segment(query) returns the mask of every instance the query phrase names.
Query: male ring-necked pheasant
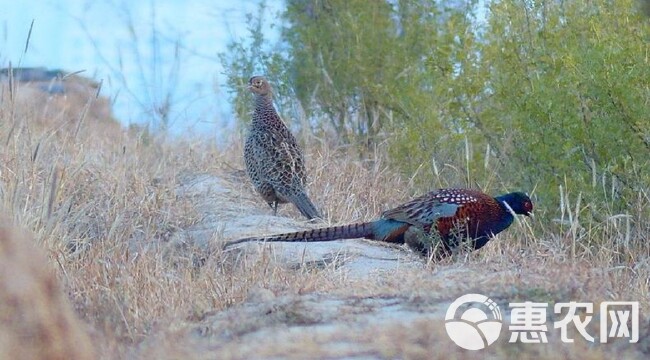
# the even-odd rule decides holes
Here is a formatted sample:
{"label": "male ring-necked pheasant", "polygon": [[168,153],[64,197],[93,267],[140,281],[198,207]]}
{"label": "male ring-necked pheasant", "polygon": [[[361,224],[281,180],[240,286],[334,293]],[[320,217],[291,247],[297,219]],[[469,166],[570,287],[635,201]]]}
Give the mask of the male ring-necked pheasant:
{"label": "male ring-necked pheasant", "polygon": [[302,152],[295,138],[283,122],[273,106],[271,85],[263,76],[254,76],[249,79],[248,88],[255,96],[255,107],[248,135],[245,142],[244,157],[247,172],[256,190],[273,209],[276,215],[278,203],[293,203],[307,219],[320,218],[320,214],[306,194],[305,187],[307,179]]}
{"label": "male ring-necked pheasant", "polygon": [[[465,241],[471,249],[480,249],[495,235],[509,227],[514,219],[514,214],[531,216],[533,208],[532,200],[525,194],[518,191],[499,196],[493,197],[476,190],[453,189],[440,189],[414,199],[393,209],[385,211],[378,220],[366,222],[263,237],[255,237],[236,240],[226,243],[226,247],[245,242],[253,241],[276,242],[302,242],[332,241],[342,239],[363,238],[394,243],[405,243],[413,249],[427,255],[433,252],[438,255],[447,255]],[[434,249],[438,243],[440,248]]]}

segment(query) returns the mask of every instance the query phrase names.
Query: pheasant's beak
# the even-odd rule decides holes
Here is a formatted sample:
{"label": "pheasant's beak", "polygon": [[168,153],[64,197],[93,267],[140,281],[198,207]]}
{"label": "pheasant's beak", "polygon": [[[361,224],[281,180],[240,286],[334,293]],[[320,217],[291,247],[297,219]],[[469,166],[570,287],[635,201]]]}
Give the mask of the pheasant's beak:
{"label": "pheasant's beak", "polygon": [[534,214],[533,212],[529,212],[525,214],[527,216],[531,218],[532,219],[534,219]]}

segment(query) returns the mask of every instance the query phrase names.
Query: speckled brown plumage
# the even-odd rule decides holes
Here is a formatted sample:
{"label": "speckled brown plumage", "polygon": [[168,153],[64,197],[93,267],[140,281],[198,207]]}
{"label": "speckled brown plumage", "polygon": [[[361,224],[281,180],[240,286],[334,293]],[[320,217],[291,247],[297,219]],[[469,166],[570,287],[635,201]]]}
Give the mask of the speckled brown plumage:
{"label": "speckled brown plumage", "polygon": [[413,249],[427,255],[435,254],[436,257],[448,255],[464,241],[473,249],[480,249],[495,235],[509,227],[514,219],[513,213],[529,216],[534,208],[529,196],[519,192],[509,193],[495,198],[476,190],[464,189],[440,189],[414,199],[402,205],[384,212],[380,219],[374,221],[263,237],[241,239],[227,243],[226,247],[243,242],[256,241],[279,242],[299,242],[331,241],[343,239],[360,238],[396,243],[405,243]]}
{"label": "speckled brown plumage", "polygon": [[244,156],[247,172],[256,190],[262,197],[274,210],[277,214],[277,204],[292,202],[307,219],[319,218],[320,214],[307,195],[305,189],[307,179],[302,151],[294,137],[278,115],[272,103],[272,90],[270,84],[264,77],[254,76],[249,81],[248,87],[255,97],[255,106],[253,117],[245,143]]}

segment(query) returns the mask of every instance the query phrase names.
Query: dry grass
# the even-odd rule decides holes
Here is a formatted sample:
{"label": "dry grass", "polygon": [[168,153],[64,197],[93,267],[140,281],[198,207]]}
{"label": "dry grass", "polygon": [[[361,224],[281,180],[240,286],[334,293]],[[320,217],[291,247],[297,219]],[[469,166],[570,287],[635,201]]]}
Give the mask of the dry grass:
{"label": "dry grass", "polygon": [[[271,253],[233,258],[216,251],[198,268],[190,251],[169,251],[168,243],[174,233],[201,221],[190,199],[178,196],[175,190],[186,175],[208,173],[228,180],[242,175],[241,142],[236,138],[224,150],[196,137],[169,139],[134,129],[127,132],[109,121],[83,119],[83,109],[59,105],[44,109],[42,103],[20,104],[5,95],[0,106],[0,193],[6,214],[18,226],[29,231],[50,259],[46,267],[34,266],[30,248],[11,234],[1,235],[20,250],[22,256],[9,257],[3,247],[2,265],[18,274],[28,274],[24,281],[35,290],[13,298],[2,298],[3,308],[10,304],[22,309],[35,301],[37,309],[64,309],[59,312],[35,312],[36,320],[24,323],[4,322],[2,334],[27,327],[61,337],[46,337],[41,346],[61,350],[64,358],[85,358],[95,350],[103,358],[246,358],[250,356],[308,357],[349,356],[347,349],[328,346],[327,337],[320,338],[281,327],[303,322],[307,313],[291,313],[268,325],[278,335],[252,349],[244,336],[265,325],[252,326],[229,338],[214,337],[206,342],[190,334],[214,316],[247,304],[281,298],[328,294],[341,299],[395,297],[415,306],[449,300],[473,290],[504,301],[565,301],[640,300],[644,325],[647,321],[649,265],[648,220],[634,218],[647,203],[631,204],[630,218],[613,214],[602,223],[581,224],[580,215],[585,206],[568,201],[565,205],[572,213],[559,225],[527,221],[516,225],[479,253],[463,254],[417,270],[385,274],[367,281],[348,279],[337,269],[290,269],[274,261]],[[310,138],[308,160],[312,182],[309,193],[333,224],[368,219],[422,191],[412,187],[412,181],[390,170],[380,152],[372,163],[357,162],[347,149],[333,149],[325,140]],[[477,355],[451,348],[438,322],[419,321],[409,328],[398,321],[379,327],[368,326],[344,328],[344,332],[327,335],[358,345],[363,350],[358,355],[386,358],[473,358]],[[588,348],[582,344],[560,347],[493,347],[487,356],[510,357],[521,351],[539,358],[556,358],[558,350],[567,358],[599,358],[610,356],[622,346]],[[17,339],[2,335],[0,354],[16,354]],[[279,215],[299,218],[296,210],[285,204]],[[244,319],[231,318],[221,330],[236,329]],[[643,337],[637,349],[648,352],[648,337]],[[66,310],[68,300],[81,323]],[[88,334],[92,335],[94,350],[86,347]],[[54,273],[65,292],[61,292],[50,274]],[[251,204],[267,210],[261,200]],[[43,336],[32,334],[34,343]]]}

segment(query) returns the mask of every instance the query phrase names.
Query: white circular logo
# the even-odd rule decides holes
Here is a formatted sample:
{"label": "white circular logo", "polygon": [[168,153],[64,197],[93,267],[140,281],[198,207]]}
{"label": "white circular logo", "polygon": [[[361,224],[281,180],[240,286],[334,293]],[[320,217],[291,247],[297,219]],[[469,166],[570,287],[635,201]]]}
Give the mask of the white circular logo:
{"label": "white circular logo", "polygon": [[[450,338],[459,346],[468,350],[478,350],[483,349],[495,342],[500,335],[502,324],[502,318],[500,310],[496,303],[486,296],[479,294],[466,294],[456,299],[449,307],[446,313],[445,320],[445,324],[446,330]],[[460,307],[464,308],[458,311]],[[458,317],[456,313],[460,313]]]}

